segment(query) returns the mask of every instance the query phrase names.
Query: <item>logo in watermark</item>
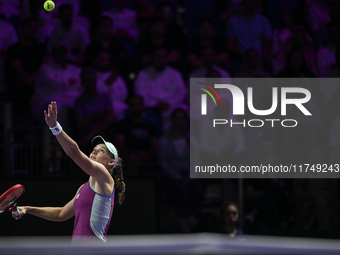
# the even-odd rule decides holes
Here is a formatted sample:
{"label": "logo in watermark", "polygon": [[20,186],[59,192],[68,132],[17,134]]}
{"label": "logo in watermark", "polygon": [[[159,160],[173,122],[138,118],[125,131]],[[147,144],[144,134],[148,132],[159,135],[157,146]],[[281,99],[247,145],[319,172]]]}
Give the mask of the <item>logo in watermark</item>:
{"label": "logo in watermark", "polygon": [[[201,111],[202,115],[206,115],[207,113],[207,96],[206,94],[202,94],[201,97]],[[210,89],[217,97],[218,98],[221,105],[222,107],[222,102],[220,97],[216,90],[214,88],[207,84],[200,82],[196,82],[203,85]],[[198,87],[200,89],[206,92],[213,100],[215,104],[216,107],[217,105],[216,101],[214,97],[211,93],[211,92],[206,89]]]}
{"label": "logo in watermark", "polygon": [[[253,87],[247,87],[247,106],[250,113],[259,116],[267,116],[273,114],[277,109],[280,101],[281,116],[287,116],[287,105],[294,105],[306,116],[310,116],[312,115],[303,104],[307,103],[311,98],[311,94],[309,90],[301,87],[280,87],[280,99],[278,95],[278,87],[272,87],[272,103],[270,109],[255,109],[253,101]],[[233,115],[245,115],[245,96],[242,90],[237,86],[230,84],[215,84],[214,88],[207,84],[201,83],[213,91],[220,101],[222,107],[222,101],[219,95],[215,89],[227,89],[231,93],[232,99],[232,103]],[[297,121],[293,119],[280,120],[278,119],[266,119],[265,121],[270,121],[273,127],[275,121],[280,121],[283,127],[294,127],[297,125]],[[207,115],[207,94],[201,94],[201,115]],[[262,127],[265,123],[264,120],[258,119],[247,120],[250,127]],[[233,123],[232,120],[228,121],[227,119],[214,119],[213,126],[217,124],[222,124]],[[209,94],[217,107],[216,100],[208,90],[201,88],[199,88]],[[289,94],[301,95],[303,97],[295,98],[288,98]],[[246,120],[242,122],[234,122],[234,124],[242,124],[246,127]],[[294,125],[284,125],[286,121],[290,122],[294,122]],[[260,123],[258,125],[249,124],[254,122]]]}

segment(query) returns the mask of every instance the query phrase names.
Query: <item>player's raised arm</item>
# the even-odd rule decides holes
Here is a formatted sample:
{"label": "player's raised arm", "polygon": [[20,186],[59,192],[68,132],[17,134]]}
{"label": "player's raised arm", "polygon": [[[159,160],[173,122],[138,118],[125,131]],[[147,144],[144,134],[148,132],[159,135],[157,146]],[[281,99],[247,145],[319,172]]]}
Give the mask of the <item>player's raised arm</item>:
{"label": "player's raised arm", "polygon": [[[48,105],[48,110],[44,112],[46,124],[49,126],[52,132],[56,137],[58,141],[67,155],[71,157],[73,160],[81,169],[101,183],[106,183],[113,184],[113,179],[105,166],[109,167],[115,165],[115,159],[109,158],[104,162],[97,162],[92,160],[81,151],[78,146],[76,142],[69,137],[62,129],[61,125],[57,121],[57,103],[54,101]],[[91,155],[100,153],[102,151],[98,150],[92,153]]]}

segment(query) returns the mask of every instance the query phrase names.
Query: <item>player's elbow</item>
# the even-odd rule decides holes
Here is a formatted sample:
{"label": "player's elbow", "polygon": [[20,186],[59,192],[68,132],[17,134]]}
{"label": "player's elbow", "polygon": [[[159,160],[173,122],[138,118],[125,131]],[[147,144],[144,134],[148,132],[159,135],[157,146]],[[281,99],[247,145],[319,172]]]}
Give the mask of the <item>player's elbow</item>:
{"label": "player's elbow", "polygon": [[49,220],[57,222],[60,222],[65,221],[64,216],[62,209],[63,208],[57,207],[56,207],[52,209],[54,210],[54,211],[52,215],[51,214],[51,218],[49,218]]}
{"label": "player's elbow", "polygon": [[62,208],[60,208],[60,212],[58,214],[56,221],[61,222],[69,220],[71,218],[72,218],[73,215],[69,213],[71,212],[67,212]]}

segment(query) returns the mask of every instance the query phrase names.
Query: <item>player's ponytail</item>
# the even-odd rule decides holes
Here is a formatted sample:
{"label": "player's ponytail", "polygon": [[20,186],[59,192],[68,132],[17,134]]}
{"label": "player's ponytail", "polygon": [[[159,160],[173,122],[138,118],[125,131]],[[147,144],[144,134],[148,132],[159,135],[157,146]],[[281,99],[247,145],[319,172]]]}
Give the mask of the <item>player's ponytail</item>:
{"label": "player's ponytail", "polygon": [[124,182],[123,173],[123,161],[119,156],[118,161],[118,162],[116,166],[113,170],[112,173],[113,178],[114,176],[115,185],[115,189],[118,194],[119,199],[119,203],[121,206],[125,198],[125,188],[126,186]]}

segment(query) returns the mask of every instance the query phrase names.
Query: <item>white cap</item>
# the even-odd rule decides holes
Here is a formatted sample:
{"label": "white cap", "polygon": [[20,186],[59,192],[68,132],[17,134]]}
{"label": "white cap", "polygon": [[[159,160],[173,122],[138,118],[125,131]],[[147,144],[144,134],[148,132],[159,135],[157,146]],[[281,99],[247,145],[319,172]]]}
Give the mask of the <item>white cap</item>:
{"label": "white cap", "polygon": [[105,141],[102,136],[97,135],[92,139],[91,144],[96,145],[102,143],[104,143],[108,149],[114,156],[115,162],[112,168],[115,168],[118,162],[118,153],[115,147],[112,143]]}

